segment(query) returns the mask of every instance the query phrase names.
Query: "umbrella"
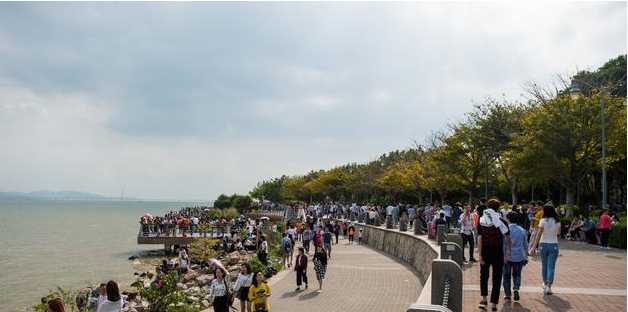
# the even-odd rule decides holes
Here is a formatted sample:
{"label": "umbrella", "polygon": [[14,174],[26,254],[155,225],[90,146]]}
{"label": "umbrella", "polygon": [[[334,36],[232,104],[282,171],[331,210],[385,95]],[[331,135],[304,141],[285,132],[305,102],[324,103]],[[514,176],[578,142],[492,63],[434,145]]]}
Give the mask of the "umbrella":
{"label": "umbrella", "polygon": [[217,259],[213,258],[210,258],[208,261],[210,264],[221,268],[225,269],[224,265]]}
{"label": "umbrella", "polygon": [[153,218],[152,214],[151,214],[147,212],[143,214],[142,217],[144,217],[148,218],[152,220]]}

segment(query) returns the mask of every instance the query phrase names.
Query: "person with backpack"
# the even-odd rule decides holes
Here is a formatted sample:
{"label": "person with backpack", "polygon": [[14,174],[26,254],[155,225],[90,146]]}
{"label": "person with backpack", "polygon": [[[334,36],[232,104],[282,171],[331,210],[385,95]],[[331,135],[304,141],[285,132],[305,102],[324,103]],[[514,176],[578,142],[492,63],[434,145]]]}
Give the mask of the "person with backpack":
{"label": "person with backpack", "polygon": [[477,211],[481,216],[477,227],[478,235],[478,250],[480,266],[480,284],[482,300],[479,304],[480,308],[486,309],[488,304],[487,300],[488,292],[488,281],[490,273],[492,273],[492,286],[490,302],[491,304],[491,311],[497,311],[497,305],[499,301],[500,290],[501,286],[504,260],[505,256],[503,246],[504,236],[507,243],[507,256],[511,257],[511,243],[509,230],[504,221],[500,218],[501,214],[495,211],[501,206],[499,200],[495,199],[490,199],[487,204],[488,209]]}
{"label": "person with backpack", "polygon": [[285,233],[283,233],[282,236],[281,244],[282,248],[282,265],[285,269],[286,265],[289,268],[291,265],[291,257],[292,242],[288,235]]}

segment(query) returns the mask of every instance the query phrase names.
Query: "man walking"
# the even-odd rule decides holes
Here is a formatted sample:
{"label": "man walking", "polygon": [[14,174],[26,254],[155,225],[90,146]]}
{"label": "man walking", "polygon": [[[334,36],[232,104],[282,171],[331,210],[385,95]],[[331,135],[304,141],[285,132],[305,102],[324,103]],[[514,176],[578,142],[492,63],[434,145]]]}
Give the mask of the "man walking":
{"label": "man walking", "polygon": [[[523,266],[527,263],[528,247],[527,236],[524,229],[516,224],[519,215],[515,212],[512,211],[506,216],[510,234],[512,255],[506,257],[504,265],[503,280],[503,285],[505,296],[505,300],[511,300],[511,277],[513,283],[514,301],[520,301],[519,291],[521,284],[521,274]],[[504,254],[507,254],[507,242],[504,241],[503,246]]]}
{"label": "man walking", "polygon": [[331,256],[331,249],[332,239],[332,235],[328,228],[326,226],[323,236],[323,245],[328,254],[328,258],[332,257]]}

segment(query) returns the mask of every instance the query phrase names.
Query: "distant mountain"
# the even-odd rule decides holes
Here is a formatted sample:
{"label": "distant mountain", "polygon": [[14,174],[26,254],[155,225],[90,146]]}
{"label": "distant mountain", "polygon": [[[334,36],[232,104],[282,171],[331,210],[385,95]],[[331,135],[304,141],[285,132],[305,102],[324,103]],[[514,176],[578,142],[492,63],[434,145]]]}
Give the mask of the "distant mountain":
{"label": "distant mountain", "polygon": [[105,198],[105,196],[83,192],[75,191],[57,191],[42,190],[38,191],[26,193],[22,192],[0,192],[0,198],[14,197],[25,198],[92,198],[90,199],[99,198]]}

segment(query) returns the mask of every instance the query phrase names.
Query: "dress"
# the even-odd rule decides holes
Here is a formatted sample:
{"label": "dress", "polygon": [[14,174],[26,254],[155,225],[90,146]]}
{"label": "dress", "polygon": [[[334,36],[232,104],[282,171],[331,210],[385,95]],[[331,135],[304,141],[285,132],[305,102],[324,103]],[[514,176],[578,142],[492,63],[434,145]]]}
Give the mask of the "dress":
{"label": "dress", "polygon": [[323,280],[325,276],[326,272],[327,261],[327,257],[326,253],[316,253],[316,254],[313,260],[315,272],[318,280]]}

